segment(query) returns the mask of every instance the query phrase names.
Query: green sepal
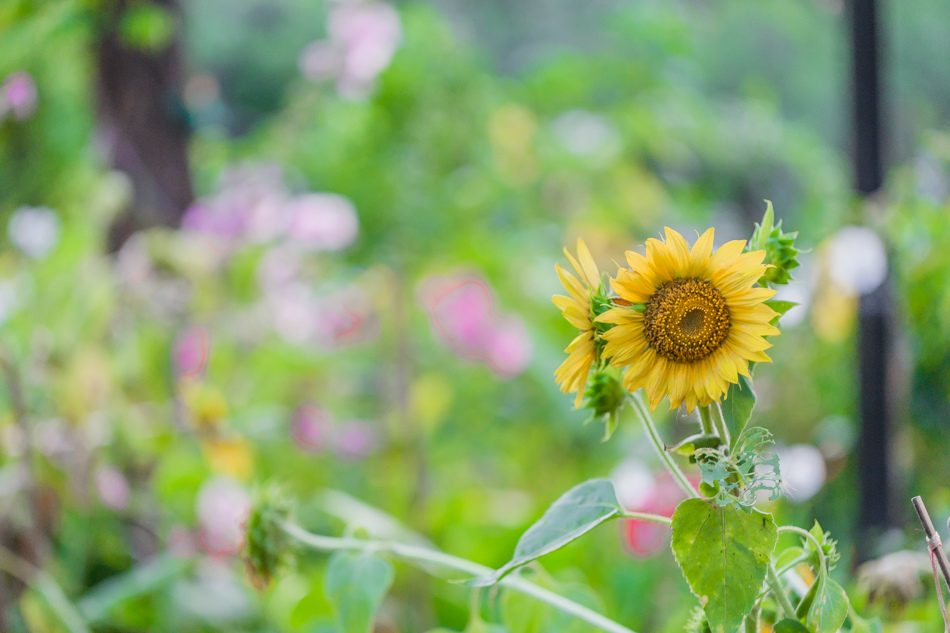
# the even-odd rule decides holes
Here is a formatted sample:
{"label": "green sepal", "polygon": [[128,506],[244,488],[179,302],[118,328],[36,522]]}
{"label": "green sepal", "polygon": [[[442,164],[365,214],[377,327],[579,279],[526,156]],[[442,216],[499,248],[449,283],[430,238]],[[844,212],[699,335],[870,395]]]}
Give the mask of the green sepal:
{"label": "green sepal", "polygon": [[608,369],[593,374],[588,381],[581,407],[591,411],[591,415],[583,424],[588,424],[596,420],[602,420],[605,424],[605,434],[603,441],[608,441],[616,429],[619,421],[619,413],[625,404],[626,392],[614,371]]}
{"label": "green sepal", "polygon": [[766,200],[767,208],[761,224],[756,224],[752,236],[749,242],[749,249],[766,250],[765,263],[771,266],[757,282],[761,285],[783,285],[788,283],[792,278],[789,272],[800,265],[797,257],[802,251],[795,247],[795,243],[798,233],[783,233],[781,221],[774,223],[774,212],[771,201]]}
{"label": "green sepal", "polygon": [[[809,531],[821,545],[825,555],[827,568],[830,572],[835,567],[840,558],[840,554],[837,550],[837,541],[831,538],[831,533],[823,530],[817,520]],[[820,567],[820,561],[811,539],[804,539],[803,551],[809,555],[808,564],[817,571]]]}
{"label": "green sepal", "polygon": [[792,308],[799,305],[799,303],[790,301],[778,300],[768,300],[763,303],[776,312],[777,316],[770,320],[770,325],[777,325],[781,317]]}

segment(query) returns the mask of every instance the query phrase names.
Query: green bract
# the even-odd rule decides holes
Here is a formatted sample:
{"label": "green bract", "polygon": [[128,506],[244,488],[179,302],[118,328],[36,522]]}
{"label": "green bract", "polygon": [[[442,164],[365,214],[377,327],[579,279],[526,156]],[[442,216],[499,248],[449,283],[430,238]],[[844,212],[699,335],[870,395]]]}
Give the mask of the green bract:
{"label": "green bract", "polygon": [[766,250],[766,263],[772,266],[758,282],[762,285],[783,285],[788,283],[792,278],[789,272],[800,265],[796,257],[801,251],[795,247],[795,241],[799,233],[786,233],[781,230],[782,222],[774,223],[774,213],[771,201],[766,201],[767,209],[761,224],[757,224],[749,243],[749,250]]}
{"label": "green bract", "polygon": [[290,538],[281,526],[292,519],[292,505],[276,485],[269,485],[256,490],[252,507],[246,522],[246,559],[248,569],[256,585],[260,587],[266,586],[281,566],[288,562],[292,555]]}

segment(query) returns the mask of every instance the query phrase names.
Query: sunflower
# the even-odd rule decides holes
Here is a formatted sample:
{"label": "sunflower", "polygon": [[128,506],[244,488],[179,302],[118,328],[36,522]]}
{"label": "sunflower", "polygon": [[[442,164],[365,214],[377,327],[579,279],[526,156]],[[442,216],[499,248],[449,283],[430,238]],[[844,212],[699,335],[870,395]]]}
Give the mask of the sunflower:
{"label": "sunflower", "polygon": [[625,255],[630,269],[622,268],[610,284],[627,307],[615,307],[598,316],[596,321],[614,326],[601,335],[606,342],[602,355],[615,367],[627,367],[623,379],[624,386],[631,392],[643,387],[653,410],[668,394],[672,409],[685,403],[687,411],[719,401],[739,375],[749,377],[749,362],[771,362],[764,351],[772,346],[763,337],[780,333],[770,322],[778,314],[763,302],[775,295],[775,290],[754,286],[769,267],[763,263],[765,251],[744,252],[745,240],[729,241],[713,253],[714,230],[710,227],[690,248],[683,236],[667,227],[665,241],[650,238],[646,243],[646,255],[629,251]]}
{"label": "sunflower", "polygon": [[569,296],[555,295],[552,300],[561,311],[565,319],[581,332],[564,350],[569,354],[567,359],[558,367],[554,374],[563,394],[577,392],[575,406],[579,408],[583,397],[590,368],[597,358],[597,351],[595,327],[593,320],[592,301],[594,293],[599,292],[601,284],[600,273],[583,239],[578,239],[576,260],[565,248],[564,252],[577,274],[577,277],[555,264],[558,275]]}

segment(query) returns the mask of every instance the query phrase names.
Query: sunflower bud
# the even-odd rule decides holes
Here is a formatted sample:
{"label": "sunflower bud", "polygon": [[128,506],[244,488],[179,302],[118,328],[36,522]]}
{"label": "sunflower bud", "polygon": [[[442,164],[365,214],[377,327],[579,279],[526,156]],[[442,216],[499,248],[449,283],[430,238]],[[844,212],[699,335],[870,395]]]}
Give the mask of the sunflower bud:
{"label": "sunflower bud", "polygon": [[273,576],[281,567],[290,562],[292,555],[290,538],[283,529],[282,524],[292,519],[292,505],[275,484],[257,489],[251,510],[246,522],[246,565],[254,585],[260,589],[266,588]]}
{"label": "sunflower bud", "polygon": [[794,246],[798,233],[784,233],[781,229],[781,220],[775,225],[773,207],[771,201],[766,201],[767,208],[761,224],[756,224],[755,229],[749,242],[749,249],[754,250],[766,250],[765,263],[772,265],[758,282],[764,286],[768,284],[775,286],[787,284],[791,279],[789,271],[799,266],[797,256],[801,251]]}
{"label": "sunflower bud", "polygon": [[587,422],[591,422],[595,420],[603,420],[606,424],[604,441],[608,440],[617,426],[618,414],[624,403],[626,392],[619,380],[610,372],[601,371],[594,374],[589,380],[582,407],[591,410],[591,416]]}

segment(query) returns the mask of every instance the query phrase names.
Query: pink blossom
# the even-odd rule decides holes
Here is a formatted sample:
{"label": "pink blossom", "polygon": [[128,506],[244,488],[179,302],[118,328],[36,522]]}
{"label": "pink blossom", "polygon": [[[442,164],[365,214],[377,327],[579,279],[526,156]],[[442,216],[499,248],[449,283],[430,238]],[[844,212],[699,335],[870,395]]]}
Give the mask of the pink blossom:
{"label": "pink blossom", "polygon": [[509,317],[498,321],[490,331],[486,347],[491,367],[504,376],[513,377],[521,374],[526,370],[531,358],[532,348],[526,327],[522,321],[513,317]]}
{"label": "pink blossom", "polygon": [[10,111],[16,119],[21,121],[30,117],[36,109],[38,98],[37,86],[30,74],[20,71],[7,76],[0,88],[0,116],[6,111]]}
{"label": "pink blossom", "polygon": [[289,231],[290,237],[310,250],[321,251],[339,251],[350,245],[356,239],[359,224],[355,208],[347,198],[338,195],[326,193],[312,193],[295,197],[288,203],[286,211],[289,218]]}
{"label": "pink blossom", "polygon": [[375,316],[371,299],[359,286],[350,285],[323,297],[319,301],[317,328],[318,342],[324,349],[333,349],[362,342],[371,339],[378,334],[379,323]]}
{"label": "pink blossom", "polygon": [[167,550],[174,556],[187,559],[193,557],[197,552],[197,543],[193,534],[184,526],[179,524],[171,527],[166,542]]}
{"label": "pink blossom", "polygon": [[176,375],[181,378],[198,376],[203,373],[209,357],[209,338],[205,329],[199,326],[193,326],[180,333],[174,344],[173,353],[173,359]]}
{"label": "pink blossom", "polygon": [[251,499],[245,489],[231,479],[223,477],[215,477],[205,482],[199,490],[196,502],[196,510],[201,529],[200,538],[202,546],[210,555],[229,555],[235,553],[243,543],[243,525],[250,510]]}
{"label": "pink blossom", "polygon": [[339,3],[331,10],[328,21],[329,40],[313,42],[302,53],[299,62],[301,72],[311,80],[318,81],[336,78],[338,93],[347,98],[363,98],[371,92],[377,76],[388,67],[402,39],[402,30],[398,14],[390,5],[377,2],[363,2],[350,0]]}
{"label": "pink blossom", "polygon": [[131,491],[128,481],[122,472],[113,466],[102,466],[95,472],[94,479],[96,488],[100,498],[107,507],[117,511],[122,511],[127,508],[131,497]]}
{"label": "pink blossom", "polygon": [[293,282],[275,289],[265,295],[265,300],[270,311],[275,332],[287,342],[295,344],[307,343],[312,341],[317,328],[317,304],[310,287],[301,282]]}
{"label": "pink blossom", "polygon": [[296,410],[293,416],[291,424],[291,432],[295,441],[300,448],[308,452],[315,453],[321,452],[327,442],[333,423],[332,415],[323,408],[313,405],[304,405]]}
{"label": "pink blossom", "polygon": [[[665,471],[656,477],[653,487],[643,495],[642,500],[632,506],[624,505],[626,511],[637,511],[671,517],[676,508],[685,497],[684,493],[678,486],[669,473]],[[669,535],[669,528],[659,524],[633,519],[623,520],[622,533],[624,542],[630,552],[638,557],[650,556],[665,546]],[[695,487],[699,485],[700,480],[699,476],[689,476],[690,483]]]}
{"label": "pink blossom", "polygon": [[274,291],[292,282],[299,276],[301,269],[301,258],[297,250],[282,245],[278,245],[268,250],[263,256],[258,264],[257,275],[259,285],[264,292]]}
{"label": "pink blossom", "polygon": [[532,352],[530,338],[522,320],[512,316],[499,316],[494,313],[492,294],[486,283],[477,277],[441,277],[433,276],[424,281],[420,288],[420,300],[429,312],[430,322],[441,340],[462,357],[486,363],[503,376],[512,377],[519,375],[527,368]]}
{"label": "pink blossom", "polygon": [[367,422],[356,420],[352,420],[341,425],[336,434],[335,446],[337,454],[341,457],[348,459],[362,459],[375,452],[378,442],[374,428]]}

